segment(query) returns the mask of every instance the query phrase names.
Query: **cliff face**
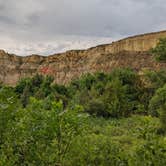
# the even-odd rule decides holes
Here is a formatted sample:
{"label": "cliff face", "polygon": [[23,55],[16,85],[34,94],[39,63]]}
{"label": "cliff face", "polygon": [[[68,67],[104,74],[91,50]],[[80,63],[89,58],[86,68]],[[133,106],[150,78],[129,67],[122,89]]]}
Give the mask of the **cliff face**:
{"label": "cliff face", "polygon": [[55,82],[65,84],[71,81],[71,79],[76,78],[85,73],[90,72],[92,73],[98,71],[109,72],[113,69],[117,67],[130,67],[134,69],[139,71],[143,68],[147,68],[155,70],[166,69],[166,63],[157,63],[153,58],[148,52],[149,49],[155,47],[157,43],[160,38],[166,37],[166,31],[162,31],[160,32],[152,33],[148,34],[140,35],[120,40],[111,44],[103,45],[95,47],[85,50],[78,50],[68,51],[64,53],[51,55],[47,57],[37,55],[33,55],[25,57],[22,57],[7,53],[0,49],[0,82],[10,85],[15,85],[18,80],[24,77],[28,77],[38,73],[47,75],[48,74],[54,76]]}

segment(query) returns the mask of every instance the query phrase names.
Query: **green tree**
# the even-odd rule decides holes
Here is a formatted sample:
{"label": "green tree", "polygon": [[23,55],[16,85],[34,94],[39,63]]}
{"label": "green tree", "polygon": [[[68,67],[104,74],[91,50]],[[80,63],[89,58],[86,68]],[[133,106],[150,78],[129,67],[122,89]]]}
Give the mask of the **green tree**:
{"label": "green tree", "polygon": [[1,147],[10,134],[12,129],[13,124],[15,121],[17,116],[17,112],[20,107],[20,104],[17,97],[12,88],[9,88],[5,87],[0,89],[0,150],[1,148]]}
{"label": "green tree", "polygon": [[15,92],[20,95],[21,95],[26,87],[30,87],[29,88],[30,91],[32,87],[32,83],[31,78],[22,78],[17,84],[15,88]]}
{"label": "green tree", "polygon": [[44,76],[42,75],[36,74],[36,75],[32,77],[32,85],[35,87],[40,87],[40,86],[44,79]]}
{"label": "green tree", "polygon": [[29,102],[29,98],[31,94],[31,91],[29,86],[28,85],[26,86],[25,87],[21,95],[20,100],[24,108],[25,107],[26,107]]}
{"label": "green tree", "polygon": [[162,109],[163,111],[163,106],[165,105],[166,101],[166,83],[163,87],[158,89],[155,94],[150,101],[149,108],[150,113],[154,116],[159,116],[161,111]]}
{"label": "green tree", "polygon": [[166,62],[166,38],[161,38],[163,39],[160,39],[156,47],[151,50],[151,52],[155,57],[157,61],[161,61]]}
{"label": "green tree", "polygon": [[53,77],[49,76],[46,76],[43,81],[41,85],[41,89],[43,92],[45,97],[52,93],[52,91],[51,84],[52,84],[54,80]]}
{"label": "green tree", "polygon": [[[84,121],[87,117],[82,113],[82,109],[80,106],[76,106],[72,109],[68,110],[64,110],[62,102],[56,102],[52,101],[49,108],[47,110],[45,104],[43,100],[38,100],[34,98],[31,98],[29,103],[26,108],[17,110],[17,117],[15,123],[13,123],[13,129],[8,137],[4,143],[0,152],[3,152],[3,154],[0,158],[0,162],[3,158],[3,165],[11,165],[11,162],[13,162],[12,166],[13,165],[63,165],[66,154],[70,152],[70,148],[74,141],[75,137],[81,134],[84,128]],[[8,119],[11,121],[12,117]]]}

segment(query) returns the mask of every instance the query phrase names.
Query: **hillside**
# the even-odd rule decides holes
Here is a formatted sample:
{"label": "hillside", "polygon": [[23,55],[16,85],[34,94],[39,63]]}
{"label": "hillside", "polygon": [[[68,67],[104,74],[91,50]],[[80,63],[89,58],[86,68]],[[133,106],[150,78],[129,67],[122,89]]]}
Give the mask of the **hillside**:
{"label": "hillside", "polygon": [[22,57],[11,54],[9,54],[2,50],[0,52],[0,82],[10,85],[15,85],[20,78],[27,77],[31,76],[37,73],[44,74],[48,74],[54,76],[55,82],[65,84],[69,82],[74,78],[76,78],[85,73],[92,73],[98,71],[110,72],[113,69],[117,67],[130,67],[133,69],[138,71],[144,68],[154,69],[155,70],[162,69],[166,69],[166,63],[160,63],[156,62],[153,58],[148,52],[149,49],[155,47],[159,39],[159,38],[166,37],[166,31],[162,31],[160,32],[150,33],[131,37],[114,42],[110,44],[102,45],[85,50],[74,50],[68,51],[64,53],[56,54],[45,57],[37,55],[33,55],[25,57]]}

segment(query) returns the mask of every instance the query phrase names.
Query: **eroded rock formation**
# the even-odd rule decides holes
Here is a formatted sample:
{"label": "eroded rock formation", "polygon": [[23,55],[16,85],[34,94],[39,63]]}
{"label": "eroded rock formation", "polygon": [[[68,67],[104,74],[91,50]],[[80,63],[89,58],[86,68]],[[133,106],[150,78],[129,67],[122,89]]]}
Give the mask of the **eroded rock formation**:
{"label": "eroded rock formation", "polygon": [[160,38],[166,37],[166,31],[162,31],[160,32],[150,33],[127,38],[114,42],[110,44],[102,45],[85,50],[76,50],[68,51],[64,53],[51,55],[47,57],[37,55],[33,55],[25,57],[22,57],[7,53],[0,49],[0,82],[10,85],[15,85],[18,80],[24,77],[28,77],[33,75],[37,73],[44,74],[49,74],[55,77],[55,82],[65,84],[72,80],[70,79],[76,78],[85,73],[90,72],[92,73],[98,71],[109,72],[113,69],[117,67],[130,67],[138,71],[143,68],[147,68],[155,70],[166,69],[166,63],[159,63],[154,60],[152,56],[148,53],[149,49],[155,47],[157,43]]}

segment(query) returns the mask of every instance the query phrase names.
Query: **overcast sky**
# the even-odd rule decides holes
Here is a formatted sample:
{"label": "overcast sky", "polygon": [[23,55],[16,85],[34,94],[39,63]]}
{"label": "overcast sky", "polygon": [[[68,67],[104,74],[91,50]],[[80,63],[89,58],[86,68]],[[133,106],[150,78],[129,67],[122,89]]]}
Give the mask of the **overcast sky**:
{"label": "overcast sky", "polygon": [[0,0],[0,48],[13,53],[21,55],[38,54],[46,55],[71,49],[82,49],[104,43],[109,43],[114,40],[120,39],[120,38],[132,35],[154,31],[165,30],[166,28],[166,0]]}

